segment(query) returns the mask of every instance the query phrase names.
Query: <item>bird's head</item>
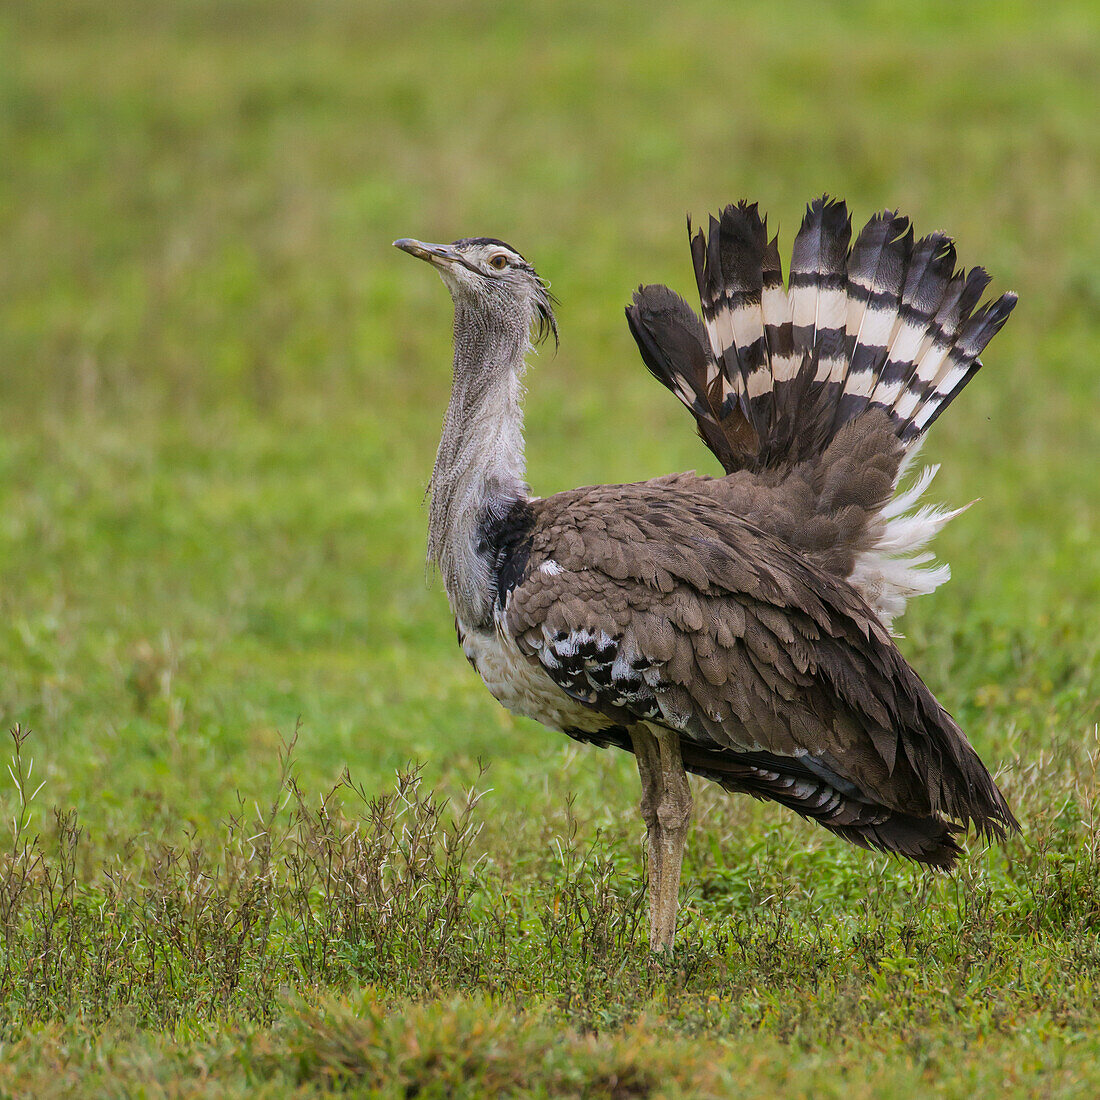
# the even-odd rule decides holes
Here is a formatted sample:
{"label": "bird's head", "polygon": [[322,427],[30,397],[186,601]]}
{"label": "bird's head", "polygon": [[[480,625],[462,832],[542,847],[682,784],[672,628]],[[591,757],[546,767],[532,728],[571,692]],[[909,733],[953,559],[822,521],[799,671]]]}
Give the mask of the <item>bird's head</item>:
{"label": "bird's head", "polygon": [[537,343],[552,334],[557,345],[558,335],[553,309],[555,302],[546,283],[524,257],[509,245],[496,238],[462,238],[448,245],[430,244],[406,238],[394,241],[394,246],[433,265],[439,272],[455,303],[456,309],[479,319],[482,324],[493,327],[522,328],[525,333],[533,327]]}

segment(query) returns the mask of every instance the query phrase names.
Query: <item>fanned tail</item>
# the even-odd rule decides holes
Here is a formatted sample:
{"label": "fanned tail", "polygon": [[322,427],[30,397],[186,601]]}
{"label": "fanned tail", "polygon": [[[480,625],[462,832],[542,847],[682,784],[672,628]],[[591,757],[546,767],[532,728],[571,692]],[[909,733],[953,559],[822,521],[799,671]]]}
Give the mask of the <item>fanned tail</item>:
{"label": "fanned tail", "polygon": [[[810,204],[794,242],[788,292],[784,294],[778,247],[756,205],[740,201],[709,220],[708,230],[689,231],[693,263],[702,305],[702,326],[684,301],[662,286],[640,286],[626,315],[648,367],[694,412],[703,435],[728,471],[788,466],[823,452],[843,426],[873,407],[887,414],[907,449],[915,445],[981,366],[979,355],[1006,320],[1017,300],[1011,292],[976,310],[990,279],[984,269],[956,270],[955,244],[941,232],[915,240],[908,218],[887,210],[872,217],[849,250],[852,223],[844,203],[824,196]],[[720,444],[715,429],[728,437]]]}
{"label": "fanned tail", "polygon": [[[1011,313],[1017,296],[1009,292],[978,308],[990,278],[983,269],[957,270],[953,240],[939,232],[916,240],[909,219],[892,210],[878,213],[864,226],[851,247],[851,221],[844,203],[824,196],[809,205],[793,245],[788,291],[784,292],[777,239],[771,237],[756,204],[741,202],[710,218],[707,230],[688,231],[702,307],[702,324],[683,300],[662,286],[640,286],[626,315],[647,367],[692,410],[701,436],[727,471],[784,472],[834,455],[833,439],[872,411],[884,418],[900,455],[913,457],[929,428],[981,367],[980,354]],[[946,567],[923,569],[930,556],[918,552],[954,512],[923,509],[914,516],[879,513],[881,522],[868,528],[857,569],[882,599],[871,601],[888,624],[910,595],[931,590],[947,576]]]}

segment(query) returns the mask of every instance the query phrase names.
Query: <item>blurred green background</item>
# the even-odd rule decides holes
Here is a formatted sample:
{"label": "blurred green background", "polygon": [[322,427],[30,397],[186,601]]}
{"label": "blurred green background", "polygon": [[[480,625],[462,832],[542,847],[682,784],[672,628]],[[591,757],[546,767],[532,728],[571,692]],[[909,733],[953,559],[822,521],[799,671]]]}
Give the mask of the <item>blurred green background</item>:
{"label": "blurred green background", "polygon": [[483,756],[505,812],[578,790],[587,813],[633,814],[632,762],[583,749],[500,710],[460,656],[441,588],[424,586],[422,501],[449,384],[450,302],[436,277],[389,247],[393,238],[492,235],[512,242],[549,278],[560,301],[561,352],[541,352],[529,379],[530,480],[536,493],[712,465],[681,409],[643,370],[620,312],[638,282],[665,282],[694,298],[684,224],[741,197],[760,200],[788,251],[805,201],[825,191],[845,197],[858,224],[887,204],[957,236],[964,264],[983,263],[1022,300],[975,381],[932,433],[927,456],[943,463],[937,499],[982,502],[946,530],[938,545],[956,579],[906,616],[904,649],[992,763],[1084,737],[1098,717],[1100,613],[1100,321],[1100,34],[1095,3],[844,4],[344,3],[333,0],[76,1],[0,7],[0,721],[29,725],[49,801],[74,805],[104,843],[155,818],[206,826],[274,781],[276,745],[300,723],[299,756],[305,786],[332,781],[346,762],[369,787],[415,756],[443,787],[470,783]]}

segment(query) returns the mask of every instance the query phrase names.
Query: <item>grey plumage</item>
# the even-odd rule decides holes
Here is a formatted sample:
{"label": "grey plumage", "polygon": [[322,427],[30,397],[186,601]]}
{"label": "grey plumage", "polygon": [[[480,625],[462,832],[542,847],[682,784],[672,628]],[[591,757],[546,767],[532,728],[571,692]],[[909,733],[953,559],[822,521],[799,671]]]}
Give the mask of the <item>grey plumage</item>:
{"label": "grey plumage", "polygon": [[692,805],[684,772],[784,805],[850,841],[947,869],[962,851],[956,836],[968,825],[991,837],[1018,826],[1001,794],[960,730],[897,650],[889,629],[909,597],[934,589],[948,574],[923,548],[953,512],[911,509],[934,471],[926,471],[911,490],[897,491],[902,471],[926,430],[981,365],[978,356],[1012,310],[1013,294],[977,309],[988,276],[955,271],[955,246],[940,233],[916,240],[908,220],[888,211],[873,217],[851,246],[851,221],[843,203],[825,198],[810,204],[794,244],[789,289],[784,289],[778,248],[755,204],[737,203],[689,236],[703,319],[666,286],[640,286],[626,315],[646,367],[690,409],[700,435],[727,472],[717,479],[682,473],[633,485],[599,486],[532,499],[525,483],[519,395],[532,326],[556,333],[551,298],[529,262],[495,238],[467,238],[448,246],[396,243],[437,266],[455,301],[455,381],[432,481],[429,554],[441,567],[464,651],[501,703],[584,741],[634,752],[639,767],[651,862],[651,942],[658,951],[672,948],[680,863]]}

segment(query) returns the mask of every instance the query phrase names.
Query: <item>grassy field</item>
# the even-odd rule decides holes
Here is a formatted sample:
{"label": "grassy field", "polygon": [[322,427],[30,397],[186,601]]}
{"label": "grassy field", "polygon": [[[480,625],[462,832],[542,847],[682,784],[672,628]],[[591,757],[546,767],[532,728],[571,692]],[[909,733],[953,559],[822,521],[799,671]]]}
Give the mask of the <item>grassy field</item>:
{"label": "grassy field", "polygon": [[[337,1089],[381,1096],[1095,1096],[1100,1094],[1100,434],[1100,130],[1095,121],[1100,28],[1094,5],[894,4],[654,5],[205,0],[25,3],[0,2],[0,711],[13,771],[0,800],[0,1095],[315,1096]],[[973,849],[957,876],[941,879],[846,846],[778,809],[702,790],[685,872],[683,947],[672,963],[655,964],[644,946],[642,838],[633,761],[573,743],[499,709],[460,656],[441,587],[424,585],[422,500],[448,389],[450,302],[435,277],[389,247],[394,237],[502,236],[530,257],[560,297],[561,352],[542,352],[529,379],[529,468],[535,492],[713,466],[681,410],[642,369],[620,311],[639,281],[692,288],[683,224],[741,196],[760,199],[789,246],[806,200],[826,190],[846,197],[858,222],[888,203],[958,237],[962,262],[984,264],[1022,300],[980,374],[931,435],[938,500],[982,500],[938,540],[955,579],[907,613],[903,649],[997,772],[1025,832],[1002,849]]]}

